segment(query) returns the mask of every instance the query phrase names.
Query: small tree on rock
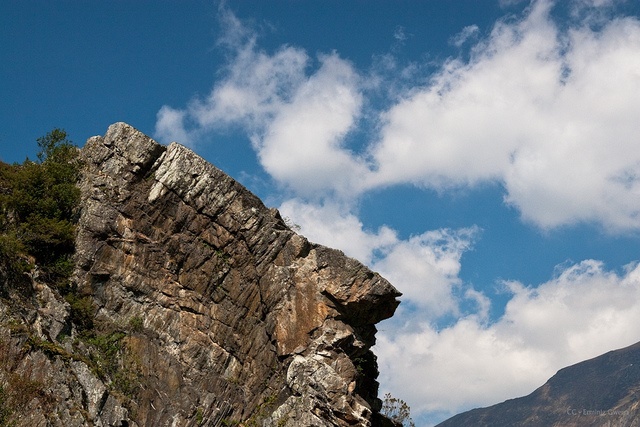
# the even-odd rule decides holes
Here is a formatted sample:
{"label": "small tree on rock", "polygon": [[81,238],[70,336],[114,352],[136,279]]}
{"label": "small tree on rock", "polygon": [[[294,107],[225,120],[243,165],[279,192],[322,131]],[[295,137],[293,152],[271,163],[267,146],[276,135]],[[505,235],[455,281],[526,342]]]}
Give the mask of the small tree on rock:
{"label": "small tree on rock", "polygon": [[408,427],[416,427],[411,417],[411,411],[409,405],[404,400],[393,397],[389,392],[384,397],[382,407],[380,412],[395,423]]}

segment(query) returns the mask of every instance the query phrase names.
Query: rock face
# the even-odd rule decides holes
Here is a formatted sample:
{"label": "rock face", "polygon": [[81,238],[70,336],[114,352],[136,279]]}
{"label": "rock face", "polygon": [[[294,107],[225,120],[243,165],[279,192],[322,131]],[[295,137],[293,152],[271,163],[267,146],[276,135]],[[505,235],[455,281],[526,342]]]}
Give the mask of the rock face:
{"label": "rock face", "polygon": [[628,347],[614,351],[560,370],[544,385],[527,396],[509,400],[491,407],[476,409],[457,415],[437,426],[441,427],[489,426],[494,427],[520,426],[545,427],[552,426],[575,427],[635,427],[640,426],[640,342]]}
{"label": "rock face", "polygon": [[[385,279],[338,251],[311,243],[288,228],[276,210],[267,208],[245,188],[188,149],[174,142],[166,148],[123,122],[112,125],[104,137],[91,137],[80,154],[86,166],[81,184],[82,200],[76,245],[76,270],[73,277],[76,300],[68,302],[37,280],[29,303],[15,310],[6,299],[0,302],[0,356],[22,380],[40,383],[38,390],[23,406],[25,415],[18,419],[17,425],[174,426],[367,426],[384,424],[379,409],[376,357],[369,348],[375,343],[375,323],[393,315],[399,294]],[[89,312],[91,326],[101,333],[84,343],[71,319]],[[78,301],[90,304],[85,313]]]}

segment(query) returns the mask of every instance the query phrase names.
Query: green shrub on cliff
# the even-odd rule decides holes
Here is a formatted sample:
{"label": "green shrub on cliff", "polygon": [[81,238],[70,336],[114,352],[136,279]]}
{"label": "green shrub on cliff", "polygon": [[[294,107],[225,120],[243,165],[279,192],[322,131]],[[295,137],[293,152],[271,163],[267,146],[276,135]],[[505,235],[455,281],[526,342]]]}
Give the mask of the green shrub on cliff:
{"label": "green shrub on cliff", "polygon": [[75,225],[80,194],[76,185],[80,172],[77,148],[68,140],[65,131],[55,128],[45,136],[38,139],[39,150],[37,163],[28,159],[21,164],[10,165],[0,162],[0,260],[9,274],[18,274],[30,270],[28,263],[33,262],[39,266],[39,274],[42,279],[60,286],[64,286],[73,266],[71,259],[74,249]]}

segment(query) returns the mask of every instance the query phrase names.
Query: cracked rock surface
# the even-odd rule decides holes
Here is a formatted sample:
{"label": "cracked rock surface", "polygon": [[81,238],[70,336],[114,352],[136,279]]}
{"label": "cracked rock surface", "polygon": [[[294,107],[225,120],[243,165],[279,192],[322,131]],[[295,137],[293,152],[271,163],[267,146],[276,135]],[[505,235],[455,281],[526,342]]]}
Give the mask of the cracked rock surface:
{"label": "cracked rock surface", "polygon": [[[80,184],[82,199],[76,246],[76,270],[73,279],[79,293],[93,298],[96,324],[137,325],[123,336],[120,366],[127,367],[136,383],[127,396],[109,383],[118,379],[96,375],[82,359],[33,349],[30,357],[44,359],[30,364],[50,377],[51,389],[64,384],[67,398],[52,403],[58,415],[35,410],[32,420],[59,420],[61,425],[182,426],[258,425],[263,426],[380,426],[376,357],[369,348],[375,343],[376,323],[394,314],[400,293],[383,278],[339,251],[312,243],[288,228],[276,210],[266,208],[261,201],[233,179],[177,142],[164,147],[125,123],[115,123],[103,137],[90,138],[80,154],[86,167]],[[44,300],[34,309],[42,337],[58,345],[59,333],[69,327],[69,305],[44,285],[39,285]],[[19,345],[19,337],[5,334],[5,345]]]}

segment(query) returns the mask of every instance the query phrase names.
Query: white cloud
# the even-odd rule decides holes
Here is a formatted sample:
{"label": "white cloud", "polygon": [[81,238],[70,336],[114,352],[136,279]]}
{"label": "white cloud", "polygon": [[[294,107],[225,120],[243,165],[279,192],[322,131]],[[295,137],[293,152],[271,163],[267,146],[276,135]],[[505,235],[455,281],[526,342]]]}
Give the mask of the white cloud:
{"label": "white cloud", "polygon": [[459,314],[457,301],[453,297],[452,288],[463,284],[458,277],[461,267],[460,260],[463,253],[470,249],[474,239],[478,232],[476,227],[466,229],[456,230],[445,229],[429,231],[417,236],[413,236],[404,241],[397,241],[392,245],[388,245],[382,252],[380,259],[372,263],[371,267],[380,273],[402,291],[404,300],[429,314],[429,319],[434,320],[446,314]]}
{"label": "white cloud", "polygon": [[460,47],[466,42],[477,35],[479,32],[479,27],[476,25],[471,25],[465,27],[449,41],[456,47]]}
{"label": "white cloud", "polygon": [[[225,75],[216,83],[208,97],[194,100],[183,110],[165,106],[159,111],[156,133],[160,139],[179,139],[192,143],[223,126],[238,124],[244,127],[251,138],[264,169],[285,186],[304,196],[335,193],[349,199],[372,189],[406,182],[443,191],[453,187],[472,186],[488,181],[502,183],[507,191],[505,201],[518,209],[524,219],[546,229],[578,222],[597,222],[613,232],[640,228],[640,152],[636,148],[640,125],[636,112],[640,109],[640,22],[632,18],[609,19],[597,31],[587,24],[574,24],[569,30],[560,30],[549,15],[554,2],[534,1],[522,19],[499,21],[489,36],[474,45],[469,62],[450,58],[425,86],[413,88],[386,111],[380,112],[379,136],[360,153],[346,149],[345,140],[359,125],[363,110],[372,110],[366,91],[376,87],[397,87],[397,82],[384,82],[391,74],[361,73],[336,53],[321,55],[314,63],[302,49],[285,45],[271,54],[258,49],[255,35],[229,13],[223,15],[228,29],[223,43],[232,51]],[[478,32],[477,27],[468,26],[458,35],[459,42]]]}
{"label": "white cloud", "polygon": [[352,195],[359,184],[355,178],[363,175],[367,169],[364,162],[343,147],[344,137],[354,128],[362,106],[362,95],[358,89],[360,77],[351,64],[334,53],[318,56],[317,67],[308,74],[312,62],[304,50],[285,45],[271,54],[257,48],[257,37],[227,10],[221,17],[226,30],[221,44],[230,49],[231,57],[223,78],[216,82],[208,97],[193,99],[186,108],[181,110],[163,106],[159,112],[155,135],[162,140],[182,138],[191,144],[224,127],[240,124],[246,130],[265,170],[281,183],[302,194],[311,195],[327,191]]}
{"label": "white cloud", "polygon": [[340,249],[347,255],[357,259],[367,265],[371,265],[376,257],[376,252],[387,249],[398,241],[397,233],[385,225],[376,231],[364,230],[362,222],[350,211],[349,207],[333,203],[326,203],[322,205],[316,205],[303,202],[297,199],[291,199],[282,203],[279,210],[283,216],[292,219],[300,228],[300,232],[312,241]]}
{"label": "white cloud", "polygon": [[255,41],[251,39],[247,44],[238,48],[235,59],[229,67],[228,76],[216,85],[206,100],[194,100],[189,107],[189,112],[203,129],[215,129],[228,124],[239,123],[245,126],[251,131],[259,131],[270,123],[281,107],[292,95],[301,83],[308,60],[306,53],[300,49],[284,46],[272,55],[256,50]]}
{"label": "white cloud", "polygon": [[640,324],[636,321],[640,313],[640,266],[630,265],[621,275],[606,270],[601,263],[590,259],[563,269],[558,276],[536,288],[529,288],[515,282],[507,284],[513,293],[502,318],[489,325],[478,315],[470,315],[460,319],[449,327],[437,330],[416,313],[404,327],[398,328],[390,320],[382,324],[375,350],[379,358],[382,384],[393,394],[408,401],[414,412],[451,411],[450,415],[458,411],[497,403],[508,398],[528,394],[542,384],[560,368],[635,342],[640,334]]}
{"label": "white cloud", "polygon": [[[292,219],[300,228],[300,232],[312,241],[341,249],[347,255],[355,258],[368,265],[386,278],[404,294],[401,299],[407,303],[401,306],[402,311],[409,305],[428,314],[428,320],[434,321],[443,315],[459,315],[458,304],[453,295],[452,289],[463,285],[458,276],[461,266],[460,262],[462,254],[470,249],[479,232],[478,227],[473,227],[456,230],[445,229],[429,231],[417,236],[412,236],[405,240],[399,238],[396,231],[386,226],[381,227],[377,230],[365,230],[362,223],[348,208],[329,203],[322,205],[315,205],[291,199],[285,202],[279,208],[283,215]],[[486,304],[476,291],[469,289],[467,297],[481,304]]]}
{"label": "white cloud", "polygon": [[529,13],[519,22],[498,22],[489,38],[475,46],[471,62],[449,60],[428,86],[418,89],[383,114],[384,124],[380,139],[370,150],[379,169],[370,176],[370,186],[409,182],[441,190],[458,186],[471,186],[486,181],[502,181],[507,191],[506,201],[519,209],[524,219],[546,228],[583,221],[600,223],[613,231],[640,228],[640,151],[635,148],[640,128],[635,112],[640,109],[640,98],[634,95],[640,90],[640,23],[634,19],[614,19],[597,32],[585,25],[561,33],[549,16],[550,2],[534,2]]}
{"label": "white cloud", "polygon": [[351,65],[334,54],[320,57],[320,68],[298,86],[291,100],[279,108],[272,121],[267,125],[263,135],[256,136],[254,140],[262,165],[273,177],[298,191],[298,193],[309,195],[329,189],[344,194],[352,194],[357,183],[354,179],[363,174],[367,169],[363,161],[359,159],[342,147],[345,135],[353,128],[361,109],[362,97],[358,90],[358,76]]}
{"label": "white cloud", "polygon": [[405,42],[408,38],[404,27],[402,26],[396,26],[393,36],[396,41],[401,43]]}
{"label": "white cloud", "polygon": [[595,8],[610,7],[617,3],[627,1],[625,0],[573,0],[574,5],[573,6],[574,10],[578,11],[582,10],[586,8]]}
{"label": "white cloud", "polygon": [[155,133],[156,138],[167,143],[172,142],[179,142],[190,147],[193,143],[193,138],[185,128],[184,119],[185,121],[185,112],[174,109],[168,106],[163,106],[157,114],[157,119]]}
{"label": "white cloud", "polygon": [[289,47],[283,47],[271,56],[255,49],[255,39],[251,39],[237,48],[234,61],[228,66],[226,78],[216,83],[208,97],[204,99],[193,99],[185,109],[175,109],[164,105],[159,112],[156,127],[156,136],[163,141],[170,137],[180,137],[192,144],[208,134],[230,125],[239,124],[245,127],[251,134],[260,134],[274,119],[280,110],[301,84],[308,61],[306,53],[301,50]]}

